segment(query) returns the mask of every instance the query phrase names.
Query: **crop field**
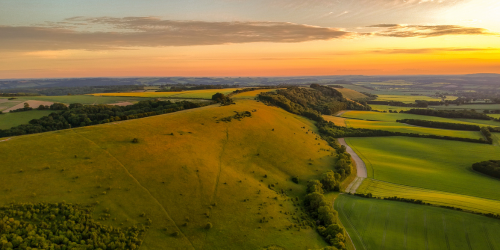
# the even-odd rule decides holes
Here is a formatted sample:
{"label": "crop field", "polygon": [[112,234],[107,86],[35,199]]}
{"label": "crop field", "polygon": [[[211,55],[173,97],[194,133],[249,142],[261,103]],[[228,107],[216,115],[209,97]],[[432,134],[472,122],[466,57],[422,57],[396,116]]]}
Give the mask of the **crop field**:
{"label": "crop field", "polygon": [[372,110],[383,111],[388,111],[390,110],[395,111],[408,110],[412,109],[416,109],[416,107],[400,107],[396,106],[382,105],[374,105],[370,104],[369,106],[373,107],[372,108]]}
{"label": "crop field", "polygon": [[[277,243],[288,249],[321,249],[327,244],[313,229],[305,227],[300,230],[285,230],[288,226],[293,225],[302,213],[291,198],[304,196],[307,181],[331,169],[335,159],[334,150],[321,140],[317,140],[316,128],[310,120],[288,113],[281,109],[250,100],[238,100],[236,105],[224,106],[213,105],[201,108],[146,118],[66,130],[0,139],[2,159],[0,166],[0,191],[2,195],[1,206],[11,202],[62,202],[88,204],[95,204],[94,217],[100,218],[107,207],[112,216],[101,223],[115,227],[130,226],[145,222],[149,218],[152,222],[141,249],[257,249]],[[253,116],[229,122],[217,121],[240,112],[254,110]],[[292,176],[300,176],[299,185],[291,181]],[[206,229],[207,223],[212,223],[212,229]],[[287,195],[278,194],[282,189]],[[130,142],[137,137],[138,143]]]}
{"label": "crop field", "polygon": [[377,249],[392,249],[396,250],[405,249],[427,249],[431,250],[454,249],[500,249],[500,238],[496,236],[500,228],[500,221],[477,215],[446,209],[400,202],[363,198],[341,194],[335,201],[335,208],[339,211],[340,219],[345,226],[358,250]]}
{"label": "crop field", "polygon": [[466,138],[470,138],[477,139],[482,138],[481,132],[477,131],[466,131],[452,130],[432,128],[413,126],[401,123],[395,122],[374,121],[370,121],[351,119],[345,119],[345,123],[347,127],[373,129],[389,131],[396,132],[408,133],[427,134],[443,136],[457,137]]}
{"label": "crop field", "polygon": [[476,162],[489,160],[496,155],[500,155],[500,147],[484,144],[442,140],[421,138],[395,137],[374,137],[370,138],[347,138],[346,141],[363,160],[366,164],[369,178],[375,179],[392,183],[446,192],[491,199],[500,199],[500,180],[473,171],[471,165]]}
{"label": "crop field", "polygon": [[500,118],[500,114],[488,114],[488,116],[492,117],[497,119]]}
{"label": "crop field", "polygon": [[442,110],[469,110],[473,109],[477,111],[481,112],[484,110],[500,110],[500,104],[463,104],[463,105],[456,106],[458,105],[440,106],[430,106],[430,108],[432,108]]}
{"label": "crop field", "polygon": [[335,125],[345,127],[346,125],[346,120],[348,119],[344,118],[335,116],[328,115],[324,115],[322,116],[326,121],[330,121],[334,123]]}
{"label": "crop field", "polygon": [[5,113],[0,115],[0,129],[9,129],[9,128],[23,124],[27,124],[29,121],[33,119],[37,119],[47,115],[55,111],[47,110],[31,110],[33,111],[29,111],[10,113]]}
{"label": "crop field", "polygon": [[[72,95],[70,96],[37,96],[17,97],[13,100],[5,102],[0,102],[0,106],[8,107],[9,108],[24,102],[31,100],[49,102],[55,102],[69,104],[74,103],[89,104],[111,104],[123,102],[136,102],[142,100],[147,100],[146,98],[128,97],[105,97],[86,95]],[[8,98],[0,98],[0,100],[4,99]],[[37,108],[36,106],[32,108]]]}
{"label": "crop field", "polygon": [[500,126],[500,122],[490,120],[468,119],[455,119],[421,115],[402,113],[388,113],[369,111],[349,111],[342,114],[342,118],[356,119],[360,120],[375,121],[396,122],[396,120],[405,119],[416,119],[433,121],[453,123],[457,123],[473,125],[486,126],[491,126],[495,127]]}
{"label": "crop field", "polygon": [[233,96],[230,98],[237,99],[254,99],[260,94],[265,92],[276,91],[276,89],[259,89],[261,90],[257,90],[245,92],[240,93]]}
{"label": "crop field", "polygon": [[111,97],[109,96],[130,97],[136,97],[159,98],[163,97],[174,98],[182,98],[205,99],[210,99],[215,93],[219,93],[228,94],[240,88],[228,88],[226,89],[214,89],[198,90],[194,90],[178,92],[138,92],[116,93],[100,93],[90,94],[93,96],[104,96]]}
{"label": "crop field", "polygon": [[376,197],[391,197],[395,196],[404,198],[421,200],[427,203],[445,206],[450,206],[460,208],[465,210],[482,212],[483,213],[489,213],[500,214],[500,200],[485,199],[476,197],[444,192],[420,188],[401,185],[380,181],[368,178],[363,181],[362,185],[358,188],[357,193],[371,193]]}
{"label": "crop field", "polygon": [[[398,101],[408,103],[412,103],[416,101],[414,100],[436,101],[441,101],[441,98],[436,98],[427,96],[423,96],[419,95],[418,96],[408,95],[394,95],[378,94],[377,93],[378,97],[375,101]],[[458,97],[454,96],[448,96],[447,95],[446,100],[454,100]]]}
{"label": "crop field", "polygon": [[355,100],[363,99],[369,97],[357,91],[351,89],[345,88],[338,88],[335,90],[337,90],[342,93],[343,96],[348,99]]}

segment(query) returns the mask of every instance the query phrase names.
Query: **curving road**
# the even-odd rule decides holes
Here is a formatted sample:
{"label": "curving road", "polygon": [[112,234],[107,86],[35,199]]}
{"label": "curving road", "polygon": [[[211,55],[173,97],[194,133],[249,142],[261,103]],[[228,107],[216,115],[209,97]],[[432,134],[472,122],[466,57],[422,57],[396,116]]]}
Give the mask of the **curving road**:
{"label": "curving road", "polygon": [[348,193],[356,193],[357,190],[365,178],[367,178],[367,171],[365,163],[363,161],[352,149],[345,141],[344,138],[339,138],[338,140],[340,144],[345,146],[346,147],[346,151],[350,154],[353,160],[355,161],[357,170],[357,174],[356,178],[352,181],[346,189],[345,192]]}

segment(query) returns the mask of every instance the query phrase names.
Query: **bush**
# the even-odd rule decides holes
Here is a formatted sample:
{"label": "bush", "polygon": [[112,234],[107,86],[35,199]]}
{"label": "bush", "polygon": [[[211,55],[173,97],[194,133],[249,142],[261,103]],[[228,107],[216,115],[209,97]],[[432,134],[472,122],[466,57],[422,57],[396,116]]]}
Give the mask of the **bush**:
{"label": "bush", "polygon": [[137,143],[140,141],[136,138],[135,137],[132,141],[132,143]]}
{"label": "bush", "polygon": [[208,229],[211,229],[213,227],[212,223],[207,223],[206,227],[204,228]]}
{"label": "bush", "polygon": [[292,176],[292,182],[293,182],[297,184],[299,183],[299,177],[298,176],[294,176],[293,178]]}

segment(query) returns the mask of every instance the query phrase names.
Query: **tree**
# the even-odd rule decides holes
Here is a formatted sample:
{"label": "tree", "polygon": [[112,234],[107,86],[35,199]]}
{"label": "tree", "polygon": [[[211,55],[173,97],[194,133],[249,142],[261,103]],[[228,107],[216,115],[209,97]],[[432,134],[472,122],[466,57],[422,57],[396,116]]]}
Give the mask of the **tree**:
{"label": "tree", "polygon": [[24,109],[29,109],[30,107],[29,103],[25,102],[27,103],[24,103]]}
{"label": "tree", "polygon": [[324,193],[323,186],[321,182],[317,180],[311,180],[313,181],[309,181],[307,187],[307,192],[310,193],[315,193],[313,192],[322,193],[320,194]]}
{"label": "tree", "polygon": [[224,100],[225,99],[226,99],[225,95],[221,93],[218,92],[212,96],[212,100],[217,101],[215,102],[220,102]]}
{"label": "tree", "polygon": [[320,181],[324,190],[331,191],[335,190],[337,188],[338,190],[338,185],[336,177],[334,172],[332,171],[330,171],[323,174]]}

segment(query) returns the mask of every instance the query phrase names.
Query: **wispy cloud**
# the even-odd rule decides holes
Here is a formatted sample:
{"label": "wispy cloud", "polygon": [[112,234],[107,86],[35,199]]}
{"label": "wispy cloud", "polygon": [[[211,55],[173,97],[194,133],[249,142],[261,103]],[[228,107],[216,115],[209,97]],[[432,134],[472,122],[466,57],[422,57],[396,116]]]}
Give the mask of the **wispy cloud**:
{"label": "wispy cloud", "polygon": [[381,24],[368,26],[382,30],[367,33],[347,31],[341,28],[315,26],[285,22],[217,22],[165,20],[155,17],[130,17],[120,18],[102,17],[96,18],[74,17],[55,23],[33,26],[0,26],[0,50],[40,51],[45,50],[102,50],[131,49],[137,47],[149,47],[211,45],[263,42],[284,43],[295,43],[319,40],[344,39],[372,36],[407,37],[430,37],[450,35],[492,35],[496,34],[482,28],[466,27],[455,25],[417,25]]}
{"label": "wispy cloud", "polygon": [[392,24],[379,24],[373,25],[367,27],[374,28],[383,28],[385,29],[373,33],[378,36],[399,37],[433,37],[449,35],[498,35],[498,33],[490,32],[489,30],[482,28],[459,26],[461,25],[414,25]]}
{"label": "wispy cloud", "polygon": [[417,48],[415,49],[384,49],[374,50],[368,51],[368,53],[383,54],[425,54],[435,53],[458,52],[483,52],[500,51],[500,49],[496,48]]}

